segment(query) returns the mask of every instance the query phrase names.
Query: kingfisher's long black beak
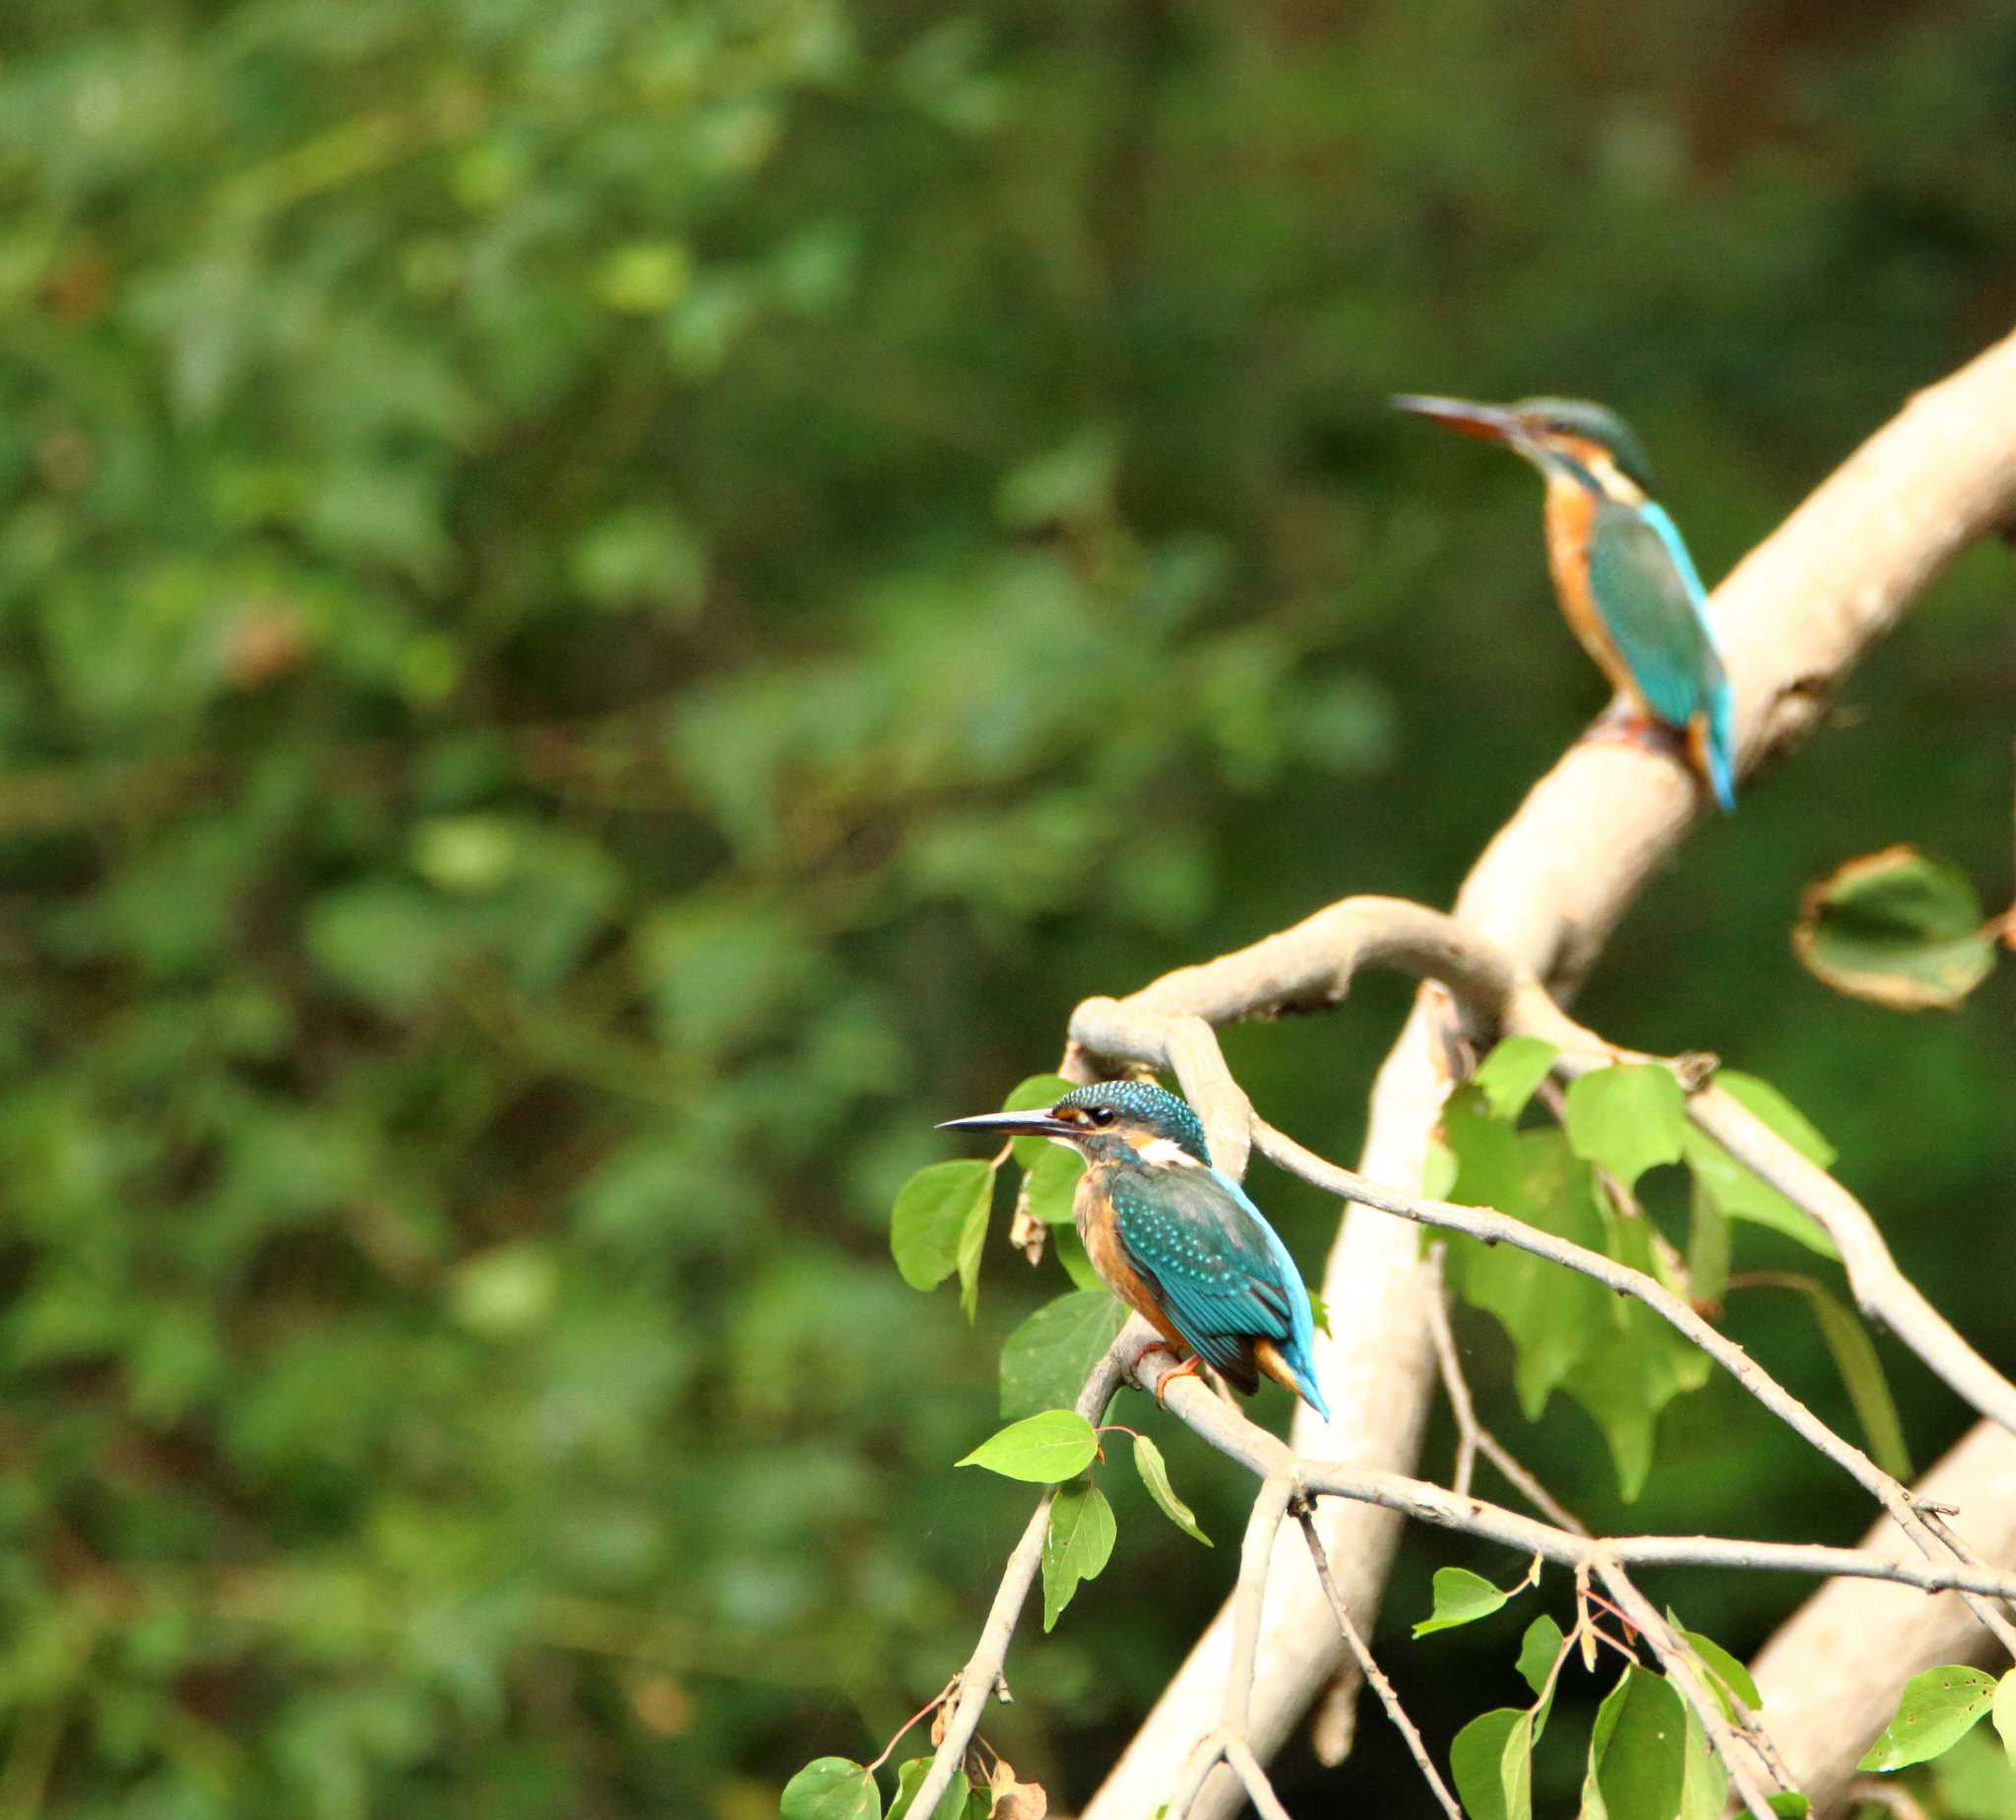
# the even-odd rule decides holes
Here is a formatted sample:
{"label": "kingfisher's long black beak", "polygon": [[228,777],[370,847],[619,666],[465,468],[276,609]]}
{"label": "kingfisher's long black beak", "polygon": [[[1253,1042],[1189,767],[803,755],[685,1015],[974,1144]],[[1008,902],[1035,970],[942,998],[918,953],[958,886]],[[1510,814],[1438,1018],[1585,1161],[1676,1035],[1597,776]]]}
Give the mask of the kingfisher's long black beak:
{"label": "kingfisher's long black beak", "polygon": [[1080,1128],[1053,1117],[1040,1109],[980,1114],[940,1123],[936,1129],[951,1131],[976,1131],[1006,1136],[1038,1136],[1071,1138],[1080,1135]]}
{"label": "kingfisher's long black beak", "polygon": [[1504,408],[1467,401],[1430,396],[1399,395],[1389,401],[1396,408],[1430,419],[1450,429],[1472,436],[1524,447],[1529,439],[1524,423],[1517,413]]}

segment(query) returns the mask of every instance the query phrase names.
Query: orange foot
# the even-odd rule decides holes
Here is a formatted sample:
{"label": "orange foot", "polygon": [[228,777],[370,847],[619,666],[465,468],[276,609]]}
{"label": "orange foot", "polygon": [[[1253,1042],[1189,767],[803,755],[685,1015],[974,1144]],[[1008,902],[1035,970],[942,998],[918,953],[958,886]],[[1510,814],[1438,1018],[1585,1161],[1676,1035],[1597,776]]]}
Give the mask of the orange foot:
{"label": "orange foot", "polygon": [[1584,737],[1593,742],[1626,744],[1657,753],[1674,754],[1681,749],[1684,736],[1677,730],[1651,717],[1634,704],[1613,705],[1598,718],[1585,732]]}
{"label": "orange foot", "polygon": [[1186,1362],[1164,1371],[1157,1379],[1154,1393],[1158,1402],[1163,1402],[1167,1385],[1177,1378],[1197,1375],[1201,1364],[1201,1358],[1193,1353]]}

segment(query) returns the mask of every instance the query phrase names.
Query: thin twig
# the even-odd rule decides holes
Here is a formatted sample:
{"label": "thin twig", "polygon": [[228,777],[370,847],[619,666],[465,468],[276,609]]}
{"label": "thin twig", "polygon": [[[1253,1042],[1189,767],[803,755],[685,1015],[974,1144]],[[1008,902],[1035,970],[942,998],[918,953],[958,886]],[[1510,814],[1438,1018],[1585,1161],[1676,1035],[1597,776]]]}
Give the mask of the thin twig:
{"label": "thin twig", "polygon": [[1476,1453],[1481,1452],[1513,1486],[1553,1523],[1577,1535],[1588,1535],[1586,1527],[1552,1497],[1530,1471],[1479,1420],[1456,1348],[1449,1317],[1445,1274],[1446,1246],[1439,1242],[1430,1247],[1428,1257],[1431,1279],[1427,1303],[1428,1323],[1445,1388],[1458,1428],[1458,1449],[1451,1486],[1459,1497],[1468,1494]]}
{"label": "thin twig", "polygon": [[1671,1634],[1662,1614],[1638,1589],[1615,1561],[1596,1558],[1595,1567],[1683,1701],[1692,1709],[1713,1748],[1722,1759],[1742,1801],[1755,1820],[1774,1820],[1767,1791],[1759,1785],[1743,1750],[1738,1735],[1714,1696],[1703,1684],[1686,1644]]}
{"label": "thin twig", "polygon": [[1276,1793],[1249,1743],[1242,1737],[1226,1739],[1224,1745],[1225,1758],[1237,1774],[1262,1820],[1292,1820]]}
{"label": "thin twig", "polygon": [[1266,1774],[1251,1750],[1246,1733],[1269,1569],[1280,1525],[1296,1488],[1291,1475],[1266,1476],[1254,1501],[1242,1542],[1239,1577],[1234,1598],[1234,1625],[1231,1660],[1227,1672],[1220,1723],[1184,1767],[1179,1794],[1167,1804],[1167,1820],[1184,1820],[1192,1800],[1219,1760],[1230,1766],[1263,1815],[1283,1812]]}
{"label": "thin twig", "polygon": [[1465,1820],[1460,1808],[1428,1755],[1418,1731],[1403,1708],[1390,1681],[1378,1665],[1352,1619],[1330,1570],[1328,1558],[1314,1521],[1312,1507],[1304,1500],[1294,1508],[1321,1585],[1345,1640],[1368,1684],[1373,1688],[1449,1820]]}
{"label": "thin twig", "polygon": [[1451,1488],[1459,1497],[1469,1494],[1480,1428],[1467,1382],[1461,1367],[1448,1313],[1445,1262],[1447,1245],[1439,1241],[1429,1247],[1426,1260],[1428,1272],[1427,1320],[1443,1385],[1458,1431],[1456,1454],[1451,1475]]}
{"label": "thin twig", "polygon": [[[968,1750],[987,1702],[1002,1681],[1006,1653],[1021,1609],[1040,1567],[1042,1544],[1055,1486],[1045,1488],[1011,1555],[975,1650],[961,1673],[959,1693],[927,1772],[913,1803],[914,1813],[932,1815]],[[1134,1361],[1156,1336],[1147,1323],[1134,1316],[1092,1371],[1074,1407],[1087,1421],[1097,1423]]]}
{"label": "thin twig", "polygon": [[1890,1780],[1876,1777],[1866,1777],[1851,1782],[1845,1791],[1851,1805],[1863,1804],[1879,1806],[1898,1820],[1928,1820],[1926,1810],[1909,1789]]}

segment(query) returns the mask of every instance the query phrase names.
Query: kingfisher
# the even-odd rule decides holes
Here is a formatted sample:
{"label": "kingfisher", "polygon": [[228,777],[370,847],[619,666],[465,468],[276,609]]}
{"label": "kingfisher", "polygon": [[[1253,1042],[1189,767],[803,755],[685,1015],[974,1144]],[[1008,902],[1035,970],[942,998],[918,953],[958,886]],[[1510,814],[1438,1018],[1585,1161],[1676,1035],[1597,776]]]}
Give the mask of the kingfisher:
{"label": "kingfisher", "polygon": [[1159,1377],[1154,1392],[1160,1400],[1169,1382],[1207,1364],[1245,1394],[1256,1392],[1262,1372],[1307,1402],[1326,1421],[1331,1417],[1314,1373],[1312,1310],[1303,1281],[1283,1241],[1238,1184],[1211,1164],[1203,1124],[1185,1100],[1153,1083],[1120,1079],[1074,1088],[1046,1110],[1003,1111],[947,1121],[938,1129],[1045,1137],[1080,1153],[1087,1163],[1073,1202],[1077,1228],[1096,1270],[1108,1287],[1187,1356]]}
{"label": "kingfisher", "polygon": [[1462,433],[1501,442],[1538,467],[1545,483],[1545,531],[1550,569],[1559,603],[1575,635],[1644,725],[1657,723],[1681,736],[1721,808],[1733,809],[1735,752],[1730,688],[1706,613],[1705,590],[1674,523],[1652,497],[1651,468],[1635,435],[1612,411],[1587,401],[1538,397],[1505,407],[1436,397],[1401,396],[1391,403]]}

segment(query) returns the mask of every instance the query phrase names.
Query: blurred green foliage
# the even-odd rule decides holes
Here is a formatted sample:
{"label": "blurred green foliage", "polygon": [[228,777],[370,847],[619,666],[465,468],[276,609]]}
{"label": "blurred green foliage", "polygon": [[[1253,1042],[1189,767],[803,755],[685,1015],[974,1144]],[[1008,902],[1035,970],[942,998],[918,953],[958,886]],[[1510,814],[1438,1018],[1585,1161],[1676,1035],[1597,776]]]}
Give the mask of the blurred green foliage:
{"label": "blurred green foliage", "polygon": [[[2016,315],[2016,20],[1986,0],[1896,17],[1803,0],[1613,9],[1113,3],[939,10],[892,1],[16,0],[0,27],[0,1801],[79,1817],[763,1815],[808,1754],[870,1757],[965,1654],[1027,1494],[950,1466],[994,1426],[999,1341],[1064,1281],[990,1248],[976,1328],[898,1279],[884,1224],[896,1184],[945,1152],[929,1128],[1053,1061],[1070,1003],[1260,934],[1354,888],[1437,900],[1602,693],[1548,605],[1527,477],[1386,419],[1388,391],[1589,392],[1634,420],[1705,571],[1718,575],[1865,431]],[[2003,1214],[2015,1150],[2008,971],[1939,1022],[1842,1003],[1796,971],[1785,939],[1801,884],[1850,854],[1914,838],[1988,882],[2007,869],[2010,575],[2004,553],[1975,553],[1852,691],[1851,718],[1659,878],[1583,1006],[1622,1041],[1714,1048],[1780,1085],[1828,1134],[1928,1294],[2008,1364]],[[1019,1646],[1002,1746],[1075,1805],[1231,1575],[1112,1474],[1119,1546],[1054,1637]],[[1848,1538],[1867,1514],[1723,1385],[1671,1405],[1636,1523]],[[1233,1060],[1274,1117],[1343,1155],[1402,996],[1377,983],[1333,1018],[1236,1036]],[[1592,1521],[1615,1495],[1599,1436],[1570,1410],[1525,1431],[1493,1329],[1465,1328],[1486,1412]],[[1798,1298],[1744,1298],[1730,1328],[1840,1424],[1850,1412]],[[1508,1675],[1498,1651],[1421,1674],[1389,1624],[1395,1675],[1439,1748]],[[1738,1651],[1785,1609],[1784,1587],[1658,1590]],[[1171,1431],[1169,1469],[1207,1533],[1235,1536],[1250,1486]],[[1914,1455],[1927,1459],[1965,1420],[1943,1390],[1888,1355]],[[1267,1177],[1254,1186],[1313,1277],[1334,1210]],[[1371,1717],[1356,1773],[1424,1799]],[[1391,1608],[1418,1611],[1441,1538],[1413,1538]],[[1737,1264],[1803,1255],[1743,1228]]]}

